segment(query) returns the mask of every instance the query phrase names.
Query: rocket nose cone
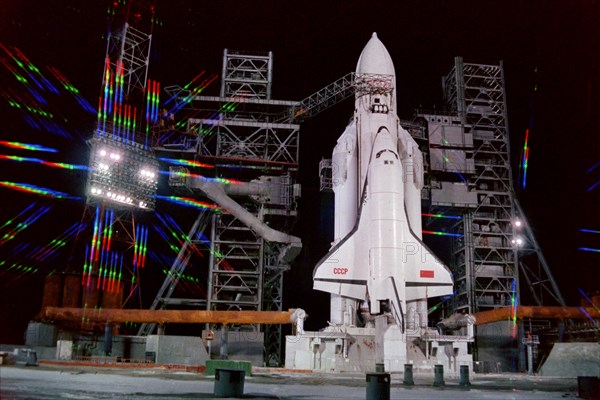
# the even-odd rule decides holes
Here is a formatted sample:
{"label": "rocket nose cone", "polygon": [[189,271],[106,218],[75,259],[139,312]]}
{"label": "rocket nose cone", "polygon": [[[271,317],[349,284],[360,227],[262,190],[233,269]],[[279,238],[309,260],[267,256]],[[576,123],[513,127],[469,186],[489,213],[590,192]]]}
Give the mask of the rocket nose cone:
{"label": "rocket nose cone", "polygon": [[376,74],[395,75],[395,69],[390,55],[386,48],[374,32],[371,38],[364,48],[357,63],[356,74]]}

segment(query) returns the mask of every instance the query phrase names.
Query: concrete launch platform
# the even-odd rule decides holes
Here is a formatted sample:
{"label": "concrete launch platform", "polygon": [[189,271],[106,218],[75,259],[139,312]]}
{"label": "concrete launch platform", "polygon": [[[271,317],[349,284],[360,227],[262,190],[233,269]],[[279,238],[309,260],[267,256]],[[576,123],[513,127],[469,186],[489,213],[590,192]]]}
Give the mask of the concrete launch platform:
{"label": "concrete launch platform", "polygon": [[[198,373],[169,371],[163,368],[123,369],[85,367],[68,365],[42,365],[35,367],[15,366],[0,366],[0,399],[62,399],[66,398],[89,399],[194,399],[213,398],[214,378]],[[504,399],[577,399],[577,379],[537,377],[520,374],[488,374],[471,376],[472,385],[468,388],[460,387],[458,378],[445,378],[445,387],[433,387],[433,376],[418,374],[414,375],[415,387],[404,387],[402,374],[391,374],[391,399]],[[301,373],[275,369],[256,369],[245,381],[243,398],[260,399],[366,399],[366,374],[351,374]]]}

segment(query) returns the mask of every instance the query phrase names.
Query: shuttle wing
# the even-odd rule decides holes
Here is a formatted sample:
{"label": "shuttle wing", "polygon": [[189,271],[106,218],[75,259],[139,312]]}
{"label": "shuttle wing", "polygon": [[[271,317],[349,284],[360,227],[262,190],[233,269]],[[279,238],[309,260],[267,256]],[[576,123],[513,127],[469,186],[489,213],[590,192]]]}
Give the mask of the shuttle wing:
{"label": "shuttle wing", "polygon": [[410,229],[405,238],[410,238],[403,243],[403,260],[405,264],[406,301],[432,297],[449,295],[453,293],[453,281],[451,272],[442,261],[438,259],[422,240],[415,236]]}
{"label": "shuttle wing", "polygon": [[[315,268],[313,275],[314,289],[361,300],[366,300],[367,282],[369,278],[369,255],[367,230],[362,216],[363,212],[359,213],[359,221],[353,230],[341,241],[332,248],[320,261]],[[405,225],[403,234],[402,253],[402,268],[391,269],[404,271],[404,276],[394,276],[394,282],[405,280],[406,296],[403,300],[408,301],[431,297],[449,295],[453,293],[453,282],[451,272],[415,234]]]}
{"label": "shuttle wing", "polygon": [[361,244],[365,237],[361,229],[363,224],[360,223],[361,217],[351,232],[331,249],[319,262],[315,268],[313,274],[314,289],[361,300],[366,298],[366,288],[369,271],[368,268],[368,249],[365,249],[364,242]]}

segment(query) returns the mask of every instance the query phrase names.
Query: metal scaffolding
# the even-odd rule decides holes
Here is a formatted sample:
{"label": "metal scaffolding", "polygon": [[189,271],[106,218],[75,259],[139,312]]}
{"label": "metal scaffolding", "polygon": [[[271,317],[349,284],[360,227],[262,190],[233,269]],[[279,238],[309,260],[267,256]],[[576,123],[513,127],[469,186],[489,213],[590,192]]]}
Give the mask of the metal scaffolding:
{"label": "metal scaffolding", "polygon": [[451,267],[454,273],[455,289],[452,308],[456,311],[470,313],[512,305],[519,294],[519,282],[517,250],[513,244],[515,232],[513,225],[515,218],[507,123],[502,65],[466,64],[457,56],[453,70],[442,80],[450,115],[420,114],[428,122],[429,138],[430,207],[437,213],[458,214],[463,218],[450,226],[454,236]]}
{"label": "metal scaffolding", "polygon": [[[519,218],[524,222],[524,214],[516,201],[513,189],[503,71],[503,65],[486,65],[465,63],[457,56],[453,69],[442,81],[449,112],[445,115],[420,113],[428,125],[428,144],[429,184],[426,197],[433,212],[463,217],[457,222],[453,219],[429,221],[430,225],[437,224],[454,235],[451,266],[453,270],[456,290],[452,306],[454,311],[470,313],[520,304],[524,289],[520,284],[520,269],[526,280],[526,288],[532,292],[532,298],[539,306],[543,303],[540,291],[548,293],[560,304],[565,304],[529,226],[524,225],[520,228]],[[541,264],[541,268],[533,268],[522,261],[526,249],[528,254],[534,253]],[[527,239],[521,236],[521,229],[527,233]]]}
{"label": "metal scaffolding", "polygon": [[[228,191],[258,223],[283,232],[289,232],[296,217],[296,201],[300,190],[294,183],[294,176],[298,169],[299,147],[299,125],[288,122],[275,122],[276,118],[298,102],[271,100],[273,53],[253,53],[235,52],[224,49],[220,97],[181,94],[177,101],[182,105],[181,114],[187,115],[185,127],[179,130],[164,130],[155,135],[155,151],[165,154],[174,153],[213,164],[215,177],[235,178],[252,184],[241,190],[233,187]],[[213,213],[210,225],[210,245],[206,310],[261,310],[282,311],[283,275],[290,265],[282,256],[286,251],[285,244],[265,240],[255,229],[229,213]],[[282,326],[278,325],[245,325],[228,329],[262,331],[264,335],[264,364],[270,366],[281,365]],[[203,195],[201,189],[187,186],[186,190],[195,192],[199,196]],[[174,87],[173,93],[183,92]]]}
{"label": "metal scaffolding", "polygon": [[122,65],[124,73],[123,82],[124,82],[123,89],[125,97],[136,90],[143,92],[146,87],[150,54],[152,35],[143,32],[125,23],[121,29],[109,33],[107,44],[106,62],[110,65],[111,76],[115,76]]}
{"label": "metal scaffolding", "polygon": [[271,92],[273,68],[273,53],[245,52],[231,51],[225,48],[223,56],[221,87],[220,97],[238,97],[260,99],[271,99]]}
{"label": "metal scaffolding", "polygon": [[[116,1],[109,9],[109,18],[114,22],[118,20],[118,29],[110,30],[108,34],[96,130],[88,141],[90,149],[89,168],[86,185],[87,202],[82,218],[89,220],[93,230],[90,234],[90,253],[86,250],[81,281],[81,285],[87,288],[84,292],[81,305],[86,307],[118,309],[124,306],[143,305],[139,289],[140,271],[144,266],[148,227],[136,219],[140,211],[146,212],[154,209],[158,180],[158,162],[134,123],[142,114],[144,94],[146,88],[152,36],[128,24],[129,11],[133,9],[141,17],[136,19],[136,26],[145,25],[150,29],[153,20],[154,4],[143,2],[126,5]],[[63,302],[63,306],[78,306],[78,296],[83,290],[72,283],[77,281],[65,280],[65,286],[69,281],[68,302]],[[86,324],[85,329],[93,329],[92,324]],[[124,299],[127,290],[131,294]]]}

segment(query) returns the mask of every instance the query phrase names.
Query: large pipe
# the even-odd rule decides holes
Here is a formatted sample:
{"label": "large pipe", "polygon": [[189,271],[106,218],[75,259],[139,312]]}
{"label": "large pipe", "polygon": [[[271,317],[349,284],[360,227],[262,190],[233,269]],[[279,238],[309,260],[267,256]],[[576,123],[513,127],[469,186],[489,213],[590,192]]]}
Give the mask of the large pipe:
{"label": "large pipe", "polygon": [[46,307],[38,314],[38,319],[60,321],[79,321],[83,319],[93,322],[105,322],[122,323],[126,322],[139,323],[171,323],[186,324],[209,323],[232,324],[289,324],[298,322],[299,315],[303,314],[302,309],[292,309],[288,311],[217,311],[195,310],[167,310],[111,309],[70,308]]}
{"label": "large pipe", "polygon": [[[558,306],[551,307],[538,306],[518,306],[516,309],[516,319],[531,318],[562,319],[600,319],[600,310],[596,308],[570,307]],[[473,314],[476,319],[475,325],[480,325],[514,318],[513,307],[505,307],[484,311]]]}
{"label": "large pipe", "polygon": [[302,248],[301,238],[273,229],[251,213],[233,199],[227,195],[222,184],[212,181],[207,181],[200,179],[188,178],[187,185],[189,187],[201,190],[207,197],[229,212],[258,235],[267,241],[287,244],[279,256],[279,261],[283,264],[288,264],[292,262],[300,252]]}
{"label": "large pipe", "polygon": [[216,203],[221,207],[229,212],[264,239],[273,242],[286,243],[301,248],[302,244],[300,238],[275,230],[267,225],[226,194],[223,185],[215,182],[196,179],[188,178],[187,186],[201,190],[205,195]]}

